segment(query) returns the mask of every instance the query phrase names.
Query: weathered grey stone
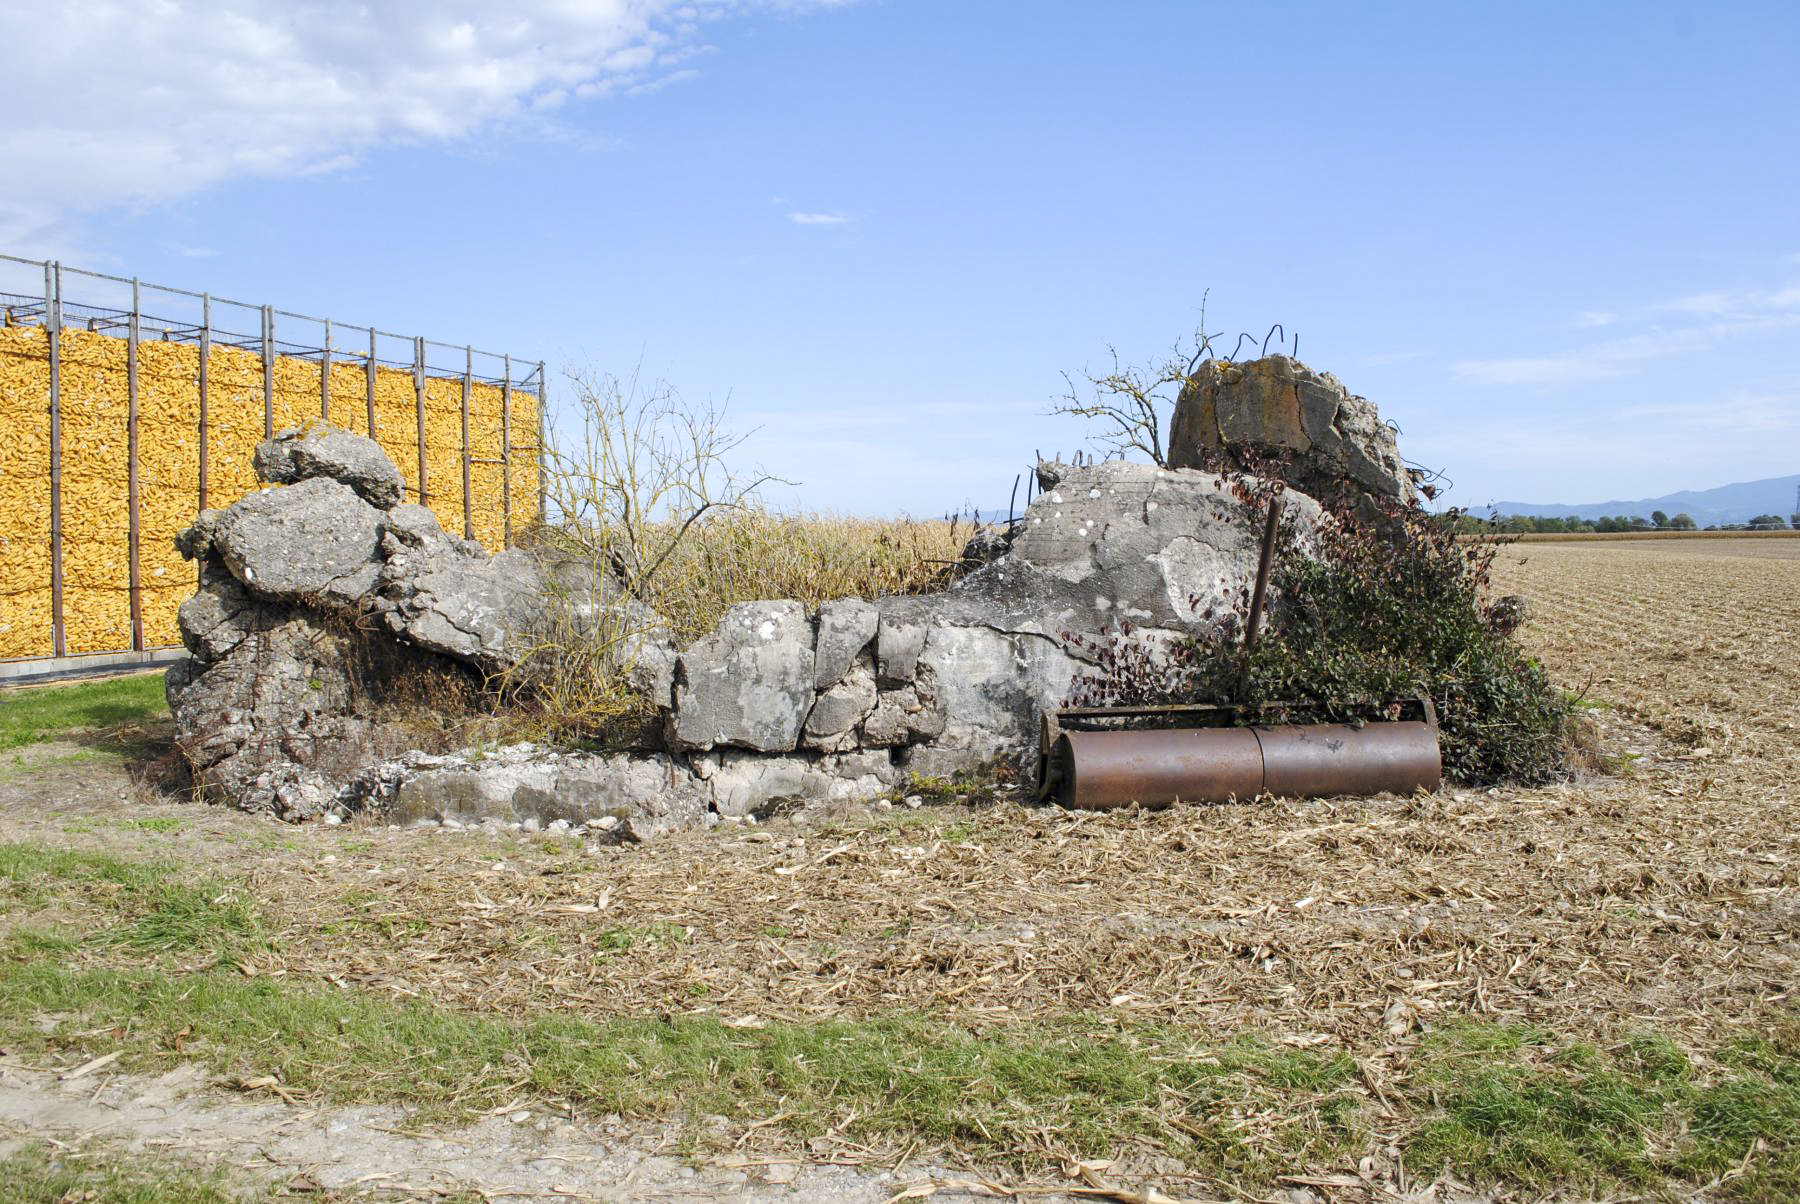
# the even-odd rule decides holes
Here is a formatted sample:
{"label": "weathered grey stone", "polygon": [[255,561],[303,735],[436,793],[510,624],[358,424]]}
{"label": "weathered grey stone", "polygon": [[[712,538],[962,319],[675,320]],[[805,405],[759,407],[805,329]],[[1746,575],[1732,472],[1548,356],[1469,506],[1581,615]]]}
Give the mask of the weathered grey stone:
{"label": "weathered grey stone", "polygon": [[885,687],[902,685],[912,680],[918,657],[928,633],[928,623],[910,620],[894,610],[881,611],[876,637],[876,660],[878,681]]}
{"label": "weathered grey stone", "polygon": [[306,427],[286,429],[258,446],[252,462],[260,479],[273,483],[290,483],[325,477],[349,486],[373,506],[386,509],[398,504],[404,495],[404,481],[396,466],[374,440],[318,423]]}
{"label": "weathered grey stone", "polygon": [[1059,460],[1048,461],[1040,459],[1036,464],[1034,472],[1039,493],[1053,489],[1074,466]]}
{"label": "weathered grey stone", "polygon": [[483,756],[428,757],[415,755],[367,770],[338,796],[347,810],[371,810],[400,825],[426,820],[470,823],[488,819],[589,827],[613,840],[641,840],[673,830],[701,827],[713,821],[710,789],[666,756],[551,753],[523,744]]}
{"label": "weathered grey stone", "polygon": [[881,692],[874,709],[863,722],[860,729],[862,745],[873,748],[885,748],[932,739],[943,733],[946,721],[945,711],[928,685],[921,683]]}
{"label": "weathered grey stone", "polygon": [[[358,661],[351,644],[354,635],[334,626],[320,626],[304,616],[265,609],[229,650],[215,660],[179,662],[166,675],[166,690],[176,726],[176,743],[192,767],[197,785],[208,795],[249,810],[302,819],[313,778],[296,778],[282,766],[312,771],[331,782],[391,753],[392,736],[360,717],[352,668]],[[388,671],[401,675],[410,673],[404,656],[396,656]]]}
{"label": "weathered grey stone", "polygon": [[479,543],[452,536],[443,530],[435,513],[427,507],[416,503],[404,503],[388,511],[383,520],[382,552],[388,563],[397,571],[408,566],[421,565],[445,558],[484,559],[489,555]]}
{"label": "weathered grey stone", "polygon": [[768,756],[723,749],[696,759],[696,767],[706,765],[706,783],[711,789],[712,805],[719,815],[737,818],[781,808],[796,808],[832,799],[834,782],[818,759],[799,756]]}
{"label": "weathered grey stone", "polygon": [[804,729],[803,747],[824,751],[841,751],[856,745],[851,733],[877,706],[877,689],[874,674],[866,665],[856,664],[840,680],[820,695],[807,719]]}
{"label": "weathered grey stone", "polygon": [[[1008,555],[962,578],[943,594],[880,598],[876,654],[881,695],[856,732],[864,749],[894,749],[906,762],[962,768],[999,763],[1034,767],[1039,714],[1064,703],[1076,675],[1093,667],[1096,646],[1128,624],[1137,638],[1156,648],[1185,633],[1204,634],[1229,621],[1236,592],[1247,588],[1254,574],[1261,520],[1214,474],[1123,463],[1059,467],[1053,486],[1029,508]],[[1321,510],[1311,499],[1292,493],[1285,502],[1303,548],[1314,539]],[[845,749],[841,741],[813,740],[808,747]],[[838,716],[828,707],[819,724]]]}
{"label": "weathered grey stone", "polygon": [[[1116,461],[1067,470],[1054,488],[1033,501],[1005,559],[958,582],[952,592],[1037,606],[1041,633],[1098,633],[1127,621],[1134,626],[1206,631],[1229,612],[1232,595],[1254,579],[1262,519],[1239,500],[1222,476],[1199,471]],[[1283,503],[1294,522],[1300,547],[1311,544],[1322,513],[1313,499],[1290,492]]]}
{"label": "weathered grey stone", "polygon": [[178,611],[178,625],[184,644],[192,655],[206,662],[222,659],[252,630],[260,616],[259,607],[236,579],[226,574],[215,574],[223,580],[213,581],[182,603]]}
{"label": "weathered grey stone", "polygon": [[1168,459],[1174,467],[1200,467],[1214,454],[1242,449],[1283,460],[1291,484],[1316,495],[1330,497],[1348,485],[1364,494],[1409,503],[1417,493],[1414,479],[1399,455],[1393,429],[1382,423],[1373,403],[1351,393],[1332,374],[1317,372],[1286,356],[1275,355],[1240,364],[1206,360],[1183,387],[1172,418]]}
{"label": "weathered grey stone", "polygon": [[[562,774],[546,793],[524,795],[521,805],[537,805],[539,814],[549,818],[599,817],[617,819],[616,838],[642,840],[669,832],[707,826],[715,820],[705,792],[664,755],[613,755],[602,762]],[[560,814],[553,814],[547,805],[560,807]]]}
{"label": "weathered grey stone", "polygon": [[930,672],[945,721],[943,729],[931,742],[931,748],[955,751],[957,767],[967,768],[971,763],[1014,762],[1034,767],[1040,713],[1061,706],[1082,663],[1055,639],[1035,634],[999,631],[983,626],[947,626],[934,629],[921,656],[921,666]]}
{"label": "weathered grey stone", "polygon": [[1011,549],[1012,531],[996,527],[980,527],[965,544],[960,559],[964,567],[978,567],[999,559]]}
{"label": "weathered grey stone", "polygon": [[[505,671],[544,633],[551,596],[568,603],[566,637],[605,639],[612,663],[662,708],[671,705],[676,652],[663,621],[624,595],[610,578],[567,559],[541,560],[518,550],[491,557],[478,545],[446,534],[431,511],[413,504],[378,510],[337,476],[376,491],[386,475],[358,459],[365,447],[308,433],[265,444],[264,469],[296,483],[254,494],[223,512],[207,511],[177,542],[200,566],[201,589],[180,609],[182,638],[196,659],[169,674],[169,692],[181,745],[205,793],[290,819],[316,816],[330,793],[370,764],[396,752],[395,730],[366,720],[362,713],[427,673],[462,673],[445,667],[460,661],[490,675]],[[569,778],[577,806],[642,794],[627,831],[690,822],[695,805],[704,810],[711,793],[660,782],[651,758]],[[806,679],[813,672],[810,628],[803,639]],[[669,801],[650,797],[674,789]],[[556,809],[539,799],[538,812]]]}
{"label": "weathered grey stone", "polygon": [[303,822],[315,819],[335,809],[337,787],[318,770],[282,761],[273,765],[252,779],[240,793],[240,805],[246,810],[269,813],[289,822]]}
{"label": "weathered grey stone", "polygon": [[827,689],[842,679],[858,656],[876,636],[880,612],[871,604],[855,597],[827,601],[821,605],[818,614],[818,630],[816,639],[814,684],[819,690]]}
{"label": "weathered grey stone", "polygon": [[383,571],[378,607],[391,631],[417,646],[468,662],[490,673],[509,669],[524,649],[544,613],[544,582],[530,553],[511,548],[492,557],[467,555],[455,550],[427,559],[419,566],[389,564]]}
{"label": "weathered grey stone", "polygon": [[[318,812],[321,791],[392,751],[392,732],[366,721],[359,712],[381,695],[360,696],[352,685],[443,670],[446,656],[491,673],[505,670],[538,633],[545,610],[544,576],[537,562],[521,551],[490,558],[479,546],[444,534],[430,510],[411,504],[378,511],[339,480],[311,477],[246,498],[225,512],[208,512],[183,535],[179,547],[201,561],[201,589],[180,608],[180,629],[196,660],[171,675],[169,689],[183,748],[204,791],[248,808],[300,819]],[[596,590],[591,618],[625,619],[608,631],[616,664],[663,706],[668,706],[675,655],[661,620],[613,590]],[[357,622],[325,621],[325,612],[377,616],[396,640]],[[558,563],[559,587],[580,575]]]}
{"label": "weathered grey stone", "polygon": [[374,587],[380,568],[381,512],[362,500],[349,487],[333,480],[318,478],[248,495],[222,514],[212,526],[210,545],[235,577],[255,594],[287,600],[319,599],[340,605],[354,603]]}
{"label": "weathered grey stone", "polygon": [[676,686],[675,739],[682,746],[699,750],[727,744],[771,753],[794,750],[813,699],[814,664],[813,633],[804,608],[795,601],[746,602],[730,609],[714,631],[682,652],[680,679]]}
{"label": "weathered grey stone", "polygon": [[862,750],[821,758],[820,769],[831,779],[830,796],[833,801],[870,799],[907,780],[907,771],[896,764],[893,756],[886,750]]}
{"label": "weathered grey stone", "polygon": [[646,607],[638,607],[622,616],[628,627],[612,647],[610,659],[614,668],[623,672],[633,687],[656,707],[667,712],[674,706],[674,684],[680,661],[679,653],[667,625]]}
{"label": "weathered grey stone", "polygon": [[934,743],[911,746],[903,751],[905,772],[908,777],[914,774],[927,778],[953,779],[959,776],[978,777],[1000,769],[1016,769],[1018,758],[998,752],[977,748],[952,746]]}
{"label": "weathered grey stone", "polygon": [[[664,621],[624,593],[611,574],[582,560],[512,551],[495,556],[442,530],[431,511],[407,504],[377,510],[339,479],[313,475],[202,518],[183,537],[183,549],[201,561],[202,592],[182,609],[183,638],[198,659],[169,676],[179,732],[204,788],[281,815],[316,815],[324,806],[385,812],[396,820],[598,823],[626,838],[737,816],[875,795],[916,772],[937,776],[1005,764],[1034,769],[1040,712],[1064,704],[1076,676],[1096,664],[1096,647],[1128,628],[1150,648],[1224,624],[1254,571],[1261,520],[1220,477],[1196,470],[1112,463],[1042,466],[1046,492],[1028,508],[1007,551],[937,594],[826,602],[814,622],[796,601],[757,602],[734,607],[711,633],[678,654]],[[511,669],[523,652],[545,637],[598,640],[665,717],[632,753],[609,758],[518,749],[496,757],[381,759],[382,731],[359,716],[357,641],[372,640],[400,674],[468,664],[490,675]],[[1323,386],[1294,400],[1295,422],[1313,450],[1344,457],[1366,414],[1340,400],[1326,416]],[[1312,499],[1290,491],[1286,504],[1304,550],[1323,519]],[[325,462],[296,453],[298,436],[270,453],[274,473],[300,473]],[[379,619],[375,636],[326,622],[327,610]],[[665,733],[675,757],[656,752]]]}
{"label": "weathered grey stone", "polygon": [[201,560],[211,549],[211,542],[217,523],[223,512],[212,507],[200,512],[195,522],[174,537],[174,544],[178,552],[187,560]]}

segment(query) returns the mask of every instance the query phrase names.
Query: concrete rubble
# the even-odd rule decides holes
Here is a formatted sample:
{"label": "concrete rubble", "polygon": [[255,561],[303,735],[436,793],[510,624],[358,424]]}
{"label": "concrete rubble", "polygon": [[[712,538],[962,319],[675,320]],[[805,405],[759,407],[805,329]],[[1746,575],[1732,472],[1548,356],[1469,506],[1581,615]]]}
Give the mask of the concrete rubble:
{"label": "concrete rubble", "polygon": [[[1287,356],[1275,355],[1243,363],[1204,361],[1185,385],[1176,404],[1169,437],[1169,464],[1179,467],[1253,466],[1260,460],[1278,463],[1288,484],[1329,503],[1371,496],[1407,503],[1417,495],[1417,480],[1398,452],[1395,429],[1383,423],[1373,402],[1353,394],[1330,372],[1318,372]],[[1374,511],[1362,505],[1362,518],[1373,518]]]}
{"label": "concrete rubble", "polygon": [[[939,594],[828,601],[815,612],[790,599],[735,605],[709,634],[679,649],[660,620],[586,567],[516,548],[495,555],[443,531],[429,509],[402,501],[399,472],[372,441],[324,426],[282,433],[258,450],[256,468],[276,486],[204,515],[177,542],[201,567],[199,591],[180,610],[190,660],[168,674],[179,743],[208,796],[293,820],[371,811],[401,823],[502,821],[565,824],[627,840],[769,812],[900,792],[912,777],[1034,766],[1040,712],[1061,705],[1103,641],[1126,626],[1149,639],[1208,632],[1255,573],[1258,533],[1229,481],[1206,471],[1120,462],[1058,467],[1007,540],[987,540],[965,574]],[[434,699],[480,689],[515,665],[544,617],[550,589],[587,591],[597,609],[627,608],[635,681],[661,714],[660,730],[631,749],[604,755],[518,746],[483,755],[417,749],[383,711],[425,690]],[[1387,427],[1300,366],[1282,360],[1267,378],[1333,397],[1337,416],[1322,424],[1324,401],[1301,403],[1291,424],[1265,420],[1256,432],[1298,443],[1370,489],[1410,490]],[[1176,415],[1176,434],[1242,426],[1230,376],[1258,365],[1215,366],[1206,409]],[[1290,490],[1288,503],[1303,547],[1324,518],[1313,498]]]}

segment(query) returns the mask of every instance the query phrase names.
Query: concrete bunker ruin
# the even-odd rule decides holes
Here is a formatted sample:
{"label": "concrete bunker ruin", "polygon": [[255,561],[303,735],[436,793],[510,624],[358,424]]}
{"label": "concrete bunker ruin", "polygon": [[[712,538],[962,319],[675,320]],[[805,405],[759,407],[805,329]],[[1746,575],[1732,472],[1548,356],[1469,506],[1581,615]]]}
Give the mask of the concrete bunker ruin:
{"label": "concrete bunker ruin", "polygon": [[[881,796],[911,778],[1006,768],[1035,771],[1042,713],[1060,707],[1101,644],[1127,626],[1142,641],[1204,635],[1231,614],[1231,598],[1255,574],[1259,541],[1231,478],[1193,466],[1215,451],[1257,447],[1282,456],[1296,482],[1314,480],[1408,501],[1414,486],[1372,404],[1284,356],[1244,364],[1205,364],[1177,405],[1172,468],[1125,462],[1042,466],[1042,491],[991,558],[936,594],[829,600],[814,611],[791,599],[741,602],[702,638],[679,647],[656,616],[618,593],[593,566],[515,547],[495,555],[443,531],[431,511],[404,501],[399,472],[375,443],[327,426],[284,432],[258,449],[257,471],[271,487],[202,517],[177,542],[200,567],[198,592],[180,608],[180,628],[191,659],[169,671],[168,691],[179,743],[205,796],[290,820],[376,812],[395,822],[506,820],[570,823],[630,840],[788,807]],[[388,696],[475,688],[519,664],[553,594],[573,587],[632,609],[630,654],[621,662],[657,717],[629,746],[610,753],[557,751],[524,744],[488,752],[420,753],[380,712]],[[1329,518],[1313,498],[1290,488],[1286,509],[1301,548]]]}

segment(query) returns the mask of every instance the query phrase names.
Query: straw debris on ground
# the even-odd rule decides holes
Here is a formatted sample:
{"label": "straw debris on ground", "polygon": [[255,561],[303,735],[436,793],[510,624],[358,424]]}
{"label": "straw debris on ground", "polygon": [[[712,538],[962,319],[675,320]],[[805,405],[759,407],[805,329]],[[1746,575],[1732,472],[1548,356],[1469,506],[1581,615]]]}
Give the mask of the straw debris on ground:
{"label": "straw debris on ground", "polygon": [[[1048,1058],[1041,1129],[1026,1115],[985,1141],[979,1125],[933,1129],[917,1116],[870,1127],[868,1085],[768,1081],[731,1141],[745,1151],[836,1150],[900,1160],[924,1152],[981,1165],[1049,1167],[1106,1140],[1080,1128],[1082,1083],[1058,1078],[1055,1049],[1139,1051],[1146,1097],[1118,1110],[1118,1168],[1176,1194],[1239,1195],[1304,1187],[1317,1198],[1366,1199],[1430,1182],[1440,1171],[1550,1189],[1682,1191],[1773,1200],[1800,1189],[1796,929],[1800,916],[1800,670],[1792,600],[1800,583],[1800,541],[1514,545],[1496,564],[1497,588],[1532,600],[1522,639],[1591,720],[1608,770],[1549,785],[1364,800],[1284,801],[1092,815],[1019,805],[855,809],[817,822],[726,827],[624,848],[589,847],[568,835],[353,828],[280,833],[241,814],[117,798],[81,764],[0,779],[0,837],[199,864],[257,909],[256,939],[232,938],[231,972],[253,981],[433,1007],[498,1025],[580,1024],[589,1039],[644,1022],[763,1040],[762,1051],[828,1031],[852,1045],[882,1031],[902,1054],[951,1033],[979,1054],[973,1096],[1017,1057]],[[1247,1048],[1235,1093],[1210,1094],[1168,1069]],[[77,944],[57,955],[71,975],[131,966],[119,946]],[[63,932],[107,924],[103,898],[56,895],[53,910]],[[217,945],[165,952],[159,974],[216,974]],[[469,1091],[531,1091],[531,1066]],[[179,825],[168,832],[127,826],[149,816]],[[923,1025],[905,1040],[881,1025]]]}

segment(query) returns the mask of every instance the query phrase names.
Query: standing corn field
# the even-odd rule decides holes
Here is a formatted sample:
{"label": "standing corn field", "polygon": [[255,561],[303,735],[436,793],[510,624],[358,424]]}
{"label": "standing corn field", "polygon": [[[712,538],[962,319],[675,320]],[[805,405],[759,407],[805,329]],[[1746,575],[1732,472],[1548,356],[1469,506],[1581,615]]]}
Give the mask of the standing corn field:
{"label": "standing corn field", "polygon": [[[320,420],[375,437],[403,470],[409,499],[430,505],[446,529],[498,549],[536,520],[540,510],[538,433],[544,398],[543,364],[333,322],[2,256],[8,274],[0,299],[0,501],[0,661],[144,651],[177,643],[176,611],[193,589],[192,574],[171,541],[204,508],[225,506],[260,486],[250,464],[256,444],[272,431]],[[64,290],[77,282],[100,292],[105,283],[130,285],[129,305],[111,308],[68,298]],[[248,336],[221,329],[222,323],[247,312],[254,311],[258,333]],[[177,317],[148,317],[139,299],[146,290]],[[42,271],[42,294],[23,292],[21,267]]]}

